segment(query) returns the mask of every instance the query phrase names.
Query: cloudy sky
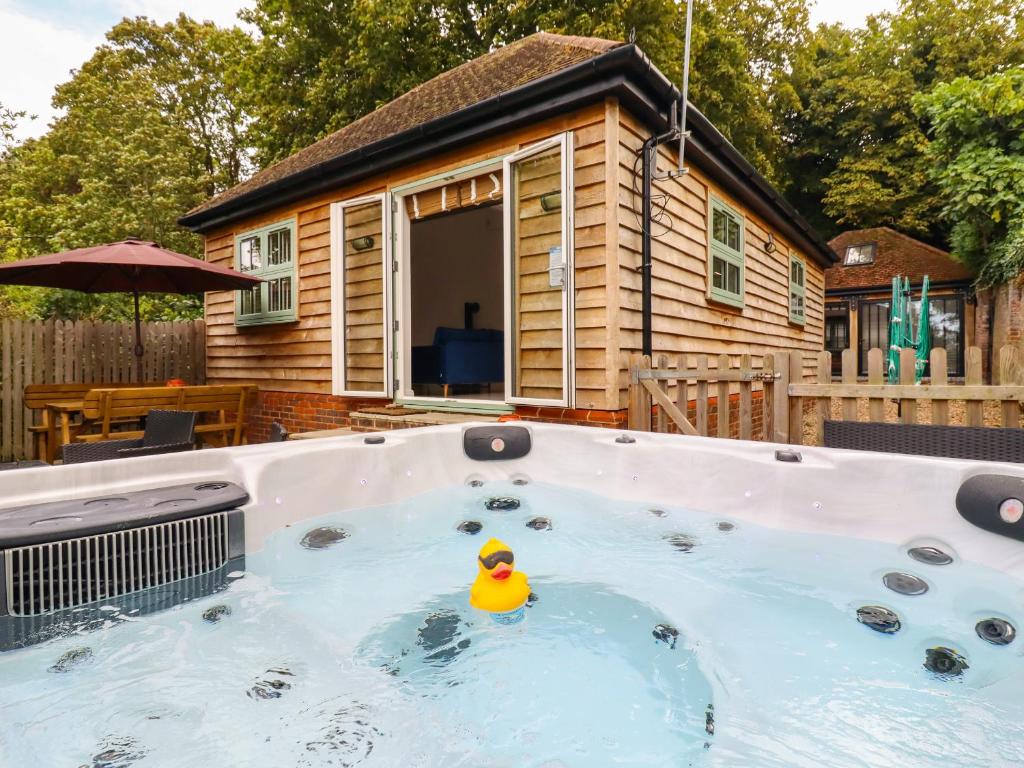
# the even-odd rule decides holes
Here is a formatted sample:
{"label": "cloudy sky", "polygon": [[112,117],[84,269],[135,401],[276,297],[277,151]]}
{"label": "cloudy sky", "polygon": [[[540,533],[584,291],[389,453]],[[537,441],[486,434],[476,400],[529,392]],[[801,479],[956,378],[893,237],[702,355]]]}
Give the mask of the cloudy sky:
{"label": "cloudy sky", "polygon": [[[146,15],[159,21],[168,21],[182,11],[195,18],[208,19],[222,25],[233,23],[238,8],[252,4],[251,0],[0,0],[0,105],[38,115],[36,120],[23,125],[18,135],[22,138],[42,134],[54,114],[49,102],[54,86],[68,79],[70,70],[87,60],[95,47],[102,42],[104,32],[124,16]],[[818,0],[811,14],[814,22],[841,22],[849,26],[860,25],[867,15],[894,8],[897,0]]]}

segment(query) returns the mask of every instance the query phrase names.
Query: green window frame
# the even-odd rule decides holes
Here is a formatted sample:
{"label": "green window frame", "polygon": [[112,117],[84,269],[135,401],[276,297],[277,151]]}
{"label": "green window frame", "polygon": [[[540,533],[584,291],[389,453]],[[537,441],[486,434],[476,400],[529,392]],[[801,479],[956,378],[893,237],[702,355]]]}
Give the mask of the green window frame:
{"label": "green window frame", "polygon": [[789,318],[792,323],[804,325],[806,320],[806,263],[794,254],[790,254],[789,265]]}
{"label": "green window frame", "polygon": [[711,198],[708,233],[709,250],[708,263],[708,299],[739,308],[743,308],[745,295],[744,236],[745,222],[742,215],[718,199]]}
{"label": "green window frame", "polygon": [[297,321],[298,316],[297,229],[295,219],[288,219],[237,235],[235,239],[235,264],[238,271],[262,278],[264,282],[250,290],[235,291],[235,326],[253,326]]}

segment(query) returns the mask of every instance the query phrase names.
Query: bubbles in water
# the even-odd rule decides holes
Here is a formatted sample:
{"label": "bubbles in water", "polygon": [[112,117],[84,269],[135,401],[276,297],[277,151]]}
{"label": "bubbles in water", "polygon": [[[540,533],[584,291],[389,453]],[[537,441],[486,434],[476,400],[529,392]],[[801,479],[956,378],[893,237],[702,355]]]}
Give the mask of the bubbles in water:
{"label": "bubbles in water", "polygon": [[325,722],[316,738],[304,744],[306,755],[301,756],[296,764],[297,768],[319,768],[323,766],[338,766],[342,768],[353,768],[369,757],[374,748],[375,741],[382,733],[372,725],[369,708],[359,702],[350,702],[334,708],[322,705],[317,711],[306,710],[302,714],[303,718]]}
{"label": "bubbles in water", "polygon": [[433,664],[446,664],[452,661],[471,645],[470,638],[457,639],[463,634],[460,630],[461,619],[454,610],[441,610],[427,616],[422,626],[418,627],[416,644],[422,648],[425,654],[424,660]]}

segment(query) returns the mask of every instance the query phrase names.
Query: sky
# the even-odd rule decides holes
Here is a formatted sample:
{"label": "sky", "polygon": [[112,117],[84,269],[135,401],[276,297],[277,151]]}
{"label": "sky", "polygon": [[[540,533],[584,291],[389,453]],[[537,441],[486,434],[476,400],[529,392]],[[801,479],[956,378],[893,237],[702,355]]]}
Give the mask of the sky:
{"label": "sky", "polygon": [[[182,12],[198,19],[207,19],[222,25],[235,24],[238,8],[252,5],[253,0],[0,0],[0,104],[15,110],[23,110],[38,117],[33,121],[23,121],[16,135],[21,139],[41,135],[55,114],[50,104],[54,87],[68,79],[72,70],[88,59],[95,47],[103,42],[104,33],[123,17],[145,15],[159,22],[169,21]],[[860,26],[868,15],[895,8],[897,0],[818,0],[811,13],[813,23],[842,23],[848,26]]]}

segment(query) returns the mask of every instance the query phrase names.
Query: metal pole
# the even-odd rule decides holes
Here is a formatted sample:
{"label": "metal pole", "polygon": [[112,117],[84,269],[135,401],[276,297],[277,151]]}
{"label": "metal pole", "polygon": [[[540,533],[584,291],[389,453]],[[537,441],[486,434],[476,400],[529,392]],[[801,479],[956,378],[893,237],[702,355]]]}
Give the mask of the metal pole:
{"label": "metal pole", "polygon": [[688,134],[687,123],[688,93],[690,66],[691,36],[693,0],[687,0],[687,11],[685,33],[683,84],[681,95],[680,118],[679,128],[680,134],[679,141],[678,174],[682,175],[686,173],[684,161],[685,153],[685,142]]}
{"label": "metal pole", "polygon": [[136,378],[139,385],[143,384],[143,362],[144,348],[142,343],[139,292],[137,289],[133,291],[134,303],[135,339],[134,353],[136,357]]}

